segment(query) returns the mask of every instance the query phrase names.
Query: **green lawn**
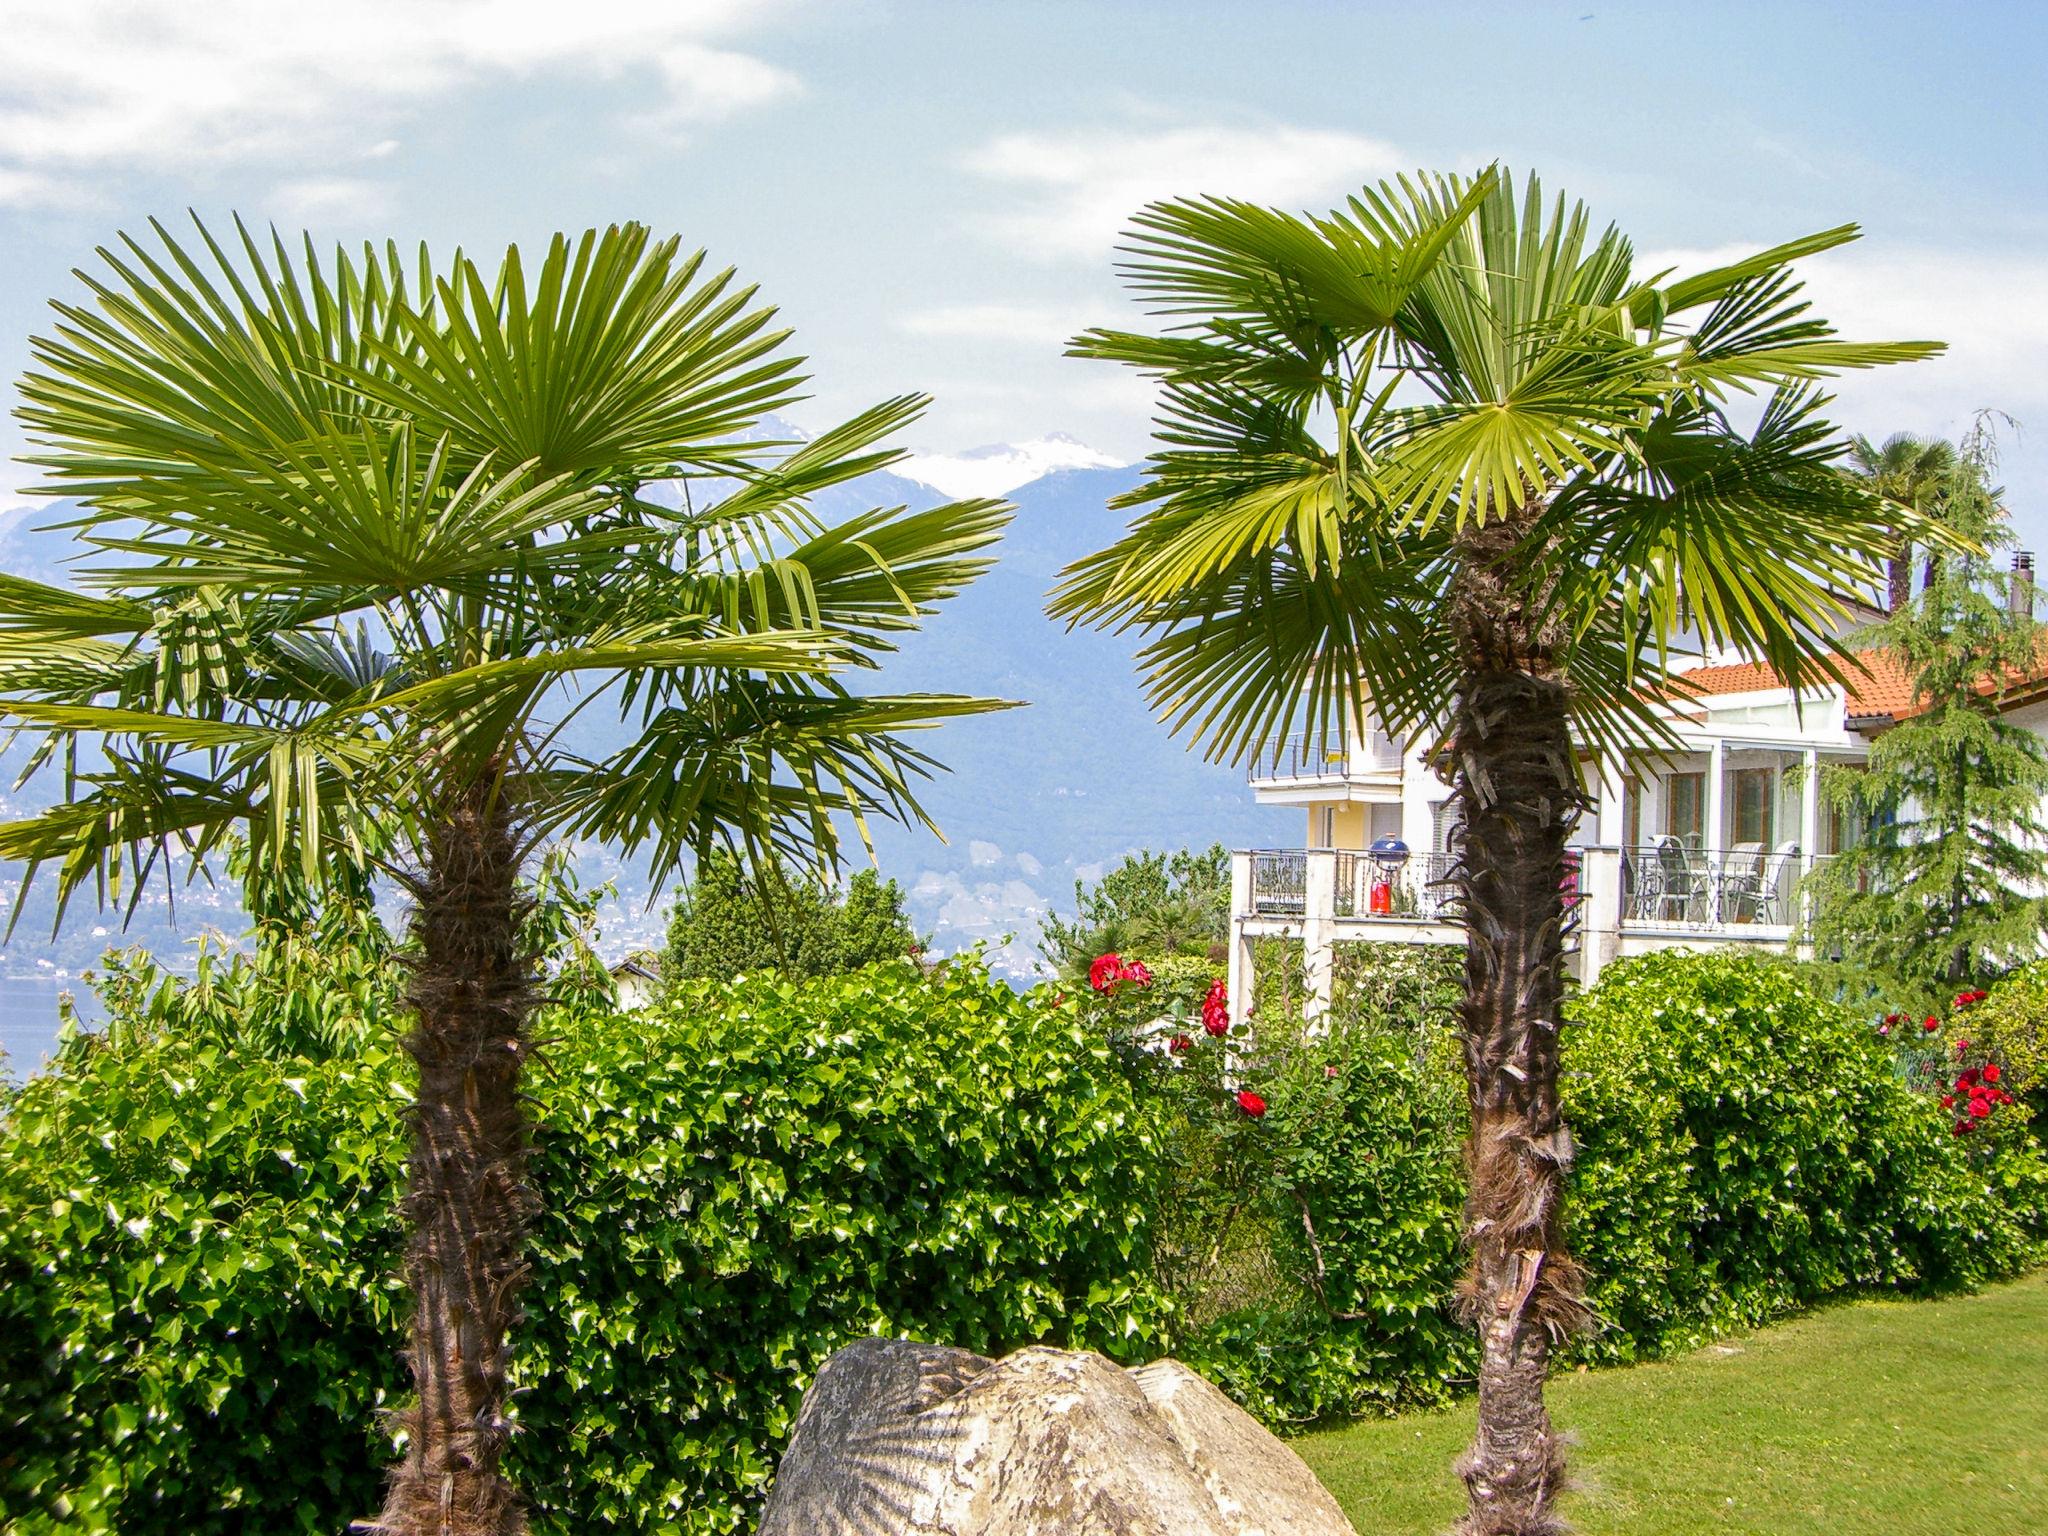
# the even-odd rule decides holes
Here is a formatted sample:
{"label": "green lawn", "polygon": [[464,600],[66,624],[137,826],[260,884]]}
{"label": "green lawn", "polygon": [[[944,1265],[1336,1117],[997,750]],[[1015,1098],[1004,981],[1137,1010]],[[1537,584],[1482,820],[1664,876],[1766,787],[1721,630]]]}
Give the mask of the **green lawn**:
{"label": "green lawn", "polygon": [[[1705,1531],[1789,1536],[2048,1536],[2048,1273],[1972,1296],[1928,1302],[1870,1301],[1842,1305],[1666,1363],[1562,1376],[1550,1384],[1553,1419],[1574,1435],[1575,1492],[1564,1509],[1581,1536],[1688,1536]],[[1469,1401],[1455,1410],[1365,1423],[1300,1439],[1295,1446],[1345,1507],[1362,1536],[1434,1536],[1448,1527],[1463,1501],[1449,1464],[1472,1434],[1474,1411]]]}

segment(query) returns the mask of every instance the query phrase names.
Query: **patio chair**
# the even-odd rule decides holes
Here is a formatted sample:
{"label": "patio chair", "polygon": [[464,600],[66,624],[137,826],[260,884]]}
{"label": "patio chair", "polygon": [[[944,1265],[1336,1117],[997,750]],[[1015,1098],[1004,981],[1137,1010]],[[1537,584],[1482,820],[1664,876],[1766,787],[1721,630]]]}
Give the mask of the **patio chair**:
{"label": "patio chair", "polygon": [[1683,922],[1696,920],[1697,909],[1712,887],[1708,871],[1696,865],[1680,837],[1668,834],[1659,838],[1653,846],[1655,861],[1653,868],[1645,870],[1644,916],[1658,921]]}
{"label": "patio chair", "polygon": [[1719,882],[1718,920],[1725,923],[1748,923],[1768,920],[1762,915],[1766,906],[1775,909],[1775,888],[1767,885],[1765,878],[1766,857],[1761,841],[1736,844],[1724,862]]}
{"label": "patio chair", "polygon": [[1771,854],[1764,881],[1767,915],[1760,915],[1759,920],[1774,923],[1790,922],[1791,901],[1800,873],[1801,846],[1796,840],[1786,840]]}

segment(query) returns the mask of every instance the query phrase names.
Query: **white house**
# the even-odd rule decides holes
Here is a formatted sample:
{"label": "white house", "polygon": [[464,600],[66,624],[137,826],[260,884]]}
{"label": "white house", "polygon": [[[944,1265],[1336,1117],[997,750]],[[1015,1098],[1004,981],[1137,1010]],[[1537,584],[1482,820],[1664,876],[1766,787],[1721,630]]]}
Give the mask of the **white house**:
{"label": "white house", "polygon": [[[1880,652],[1863,658],[1869,676],[1795,697],[1768,668],[1704,655],[1681,674],[1685,685],[1660,705],[1678,746],[1584,755],[1581,769],[1595,808],[1582,820],[1576,841],[1580,979],[1590,984],[1613,958],[1676,945],[1789,944],[1800,927],[1798,882],[1816,861],[1835,855],[1855,832],[1819,802],[1817,769],[1863,759],[1873,738],[1915,710],[1910,680],[1896,661]],[[1260,803],[1301,807],[1305,820],[1303,847],[1242,850],[1234,855],[1229,980],[1232,1016],[1243,1018],[1253,998],[1255,940],[1270,935],[1303,939],[1312,1011],[1329,998],[1335,945],[1346,942],[1463,943],[1463,931],[1448,912],[1449,769],[1430,759],[1428,742],[1402,747],[1371,719],[1369,706],[1342,742],[1297,737],[1252,770],[1250,787]],[[2048,736],[2048,666],[2005,692],[2000,707]],[[2031,556],[2015,559],[2014,602],[2032,602]],[[1858,626],[1877,612],[1858,604]]]}

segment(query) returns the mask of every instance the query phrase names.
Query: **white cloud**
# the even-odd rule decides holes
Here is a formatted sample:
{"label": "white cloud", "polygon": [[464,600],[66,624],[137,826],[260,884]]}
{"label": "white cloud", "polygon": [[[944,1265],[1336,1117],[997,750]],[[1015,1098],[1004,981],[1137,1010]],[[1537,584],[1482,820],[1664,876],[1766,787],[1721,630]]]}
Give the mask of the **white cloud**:
{"label": "white cloud", "polygon": [[985,217],[984,229],[1026,255],[1100,258],[1142,205],[1164,198],[1202,194],[1240,196],[1285,206],[1326,207],[1362,185],[1405,167],[1407,159],[1386,142],[1354,133],[1275,124],[1263,127],[1189,125],[1163,128],[1122,126],[1004,134],[969,155],[967,167],[1010,188],[1006,202],[1022,197],[1023,207]]}
{"label": "white cloud", "polygon": [[1120,467],[1124,462],[1060,432],[1024,443],[992,445],[959,453],[915,451],[894,467],[896,473],[956,498],[999,496],[1059,469]]}
{"label": "white cloud", "polygon": [[566,9],[550,0],[359,0],[343,9],[232,0],[173,6],[157,0],[36,0],[8,8],[7,77],[0,90],[0,200],[23,201],[40,189],[87,184],[96,171],[192,168],[212,164],[381,156],[396,148],[388,128],[419,108],[441,109],[453,94],[489,81],[569,74],[604,80],[648,74],[653,101],[630,106],[643,119],[668,126],[716,119],[793,93],[796,78],[760,58],[715,43],[761,15],[770,0],[586,0]]}
{"label": "white cloud", "polygon": [[[2008,412],[2030,429],[2048,425],[2048,380],[2039,360],[2048,353],[2048,256],[1997,251],[1880,244],[1868,239],[1798,263],[1815,310],[1850,340],[1940,340],[1949,344],[1946,354],[1931,360],[1843,375],[1827,385],[1837,399],[1830,416],[1849,430],[1880,436],[1895,430],[1955,435],[1967,428],[1975,411],[1991,406]],[[1770,242],[1761,239],[1754,245],[1648,252],[1640,264],[1645,273],[1669,266],[1692,271],[1742,256]],[[2019,508],[2026,515],[2038,502],[2043,468],[2022,444],[2006,467],[2030,484]]]}
{"label": "white cloud", "polygon": [[91,195],[84,189],[38,172],[0,165],[0,207],[55,206],[80,205],[92,201]]}
{"label": "white cloud", "polygon": [[992,968],[999,972],[1026,977],[1041,968],[1035,948],[1042,920],[1050,908],[1045,898],[1030,885],[1018,879],[969,881],[954,873],[929,870],[920,873],[909,892],[909,906],[917,927],[929,928],[935,949],[946,954],[980,943],[985,945]]}

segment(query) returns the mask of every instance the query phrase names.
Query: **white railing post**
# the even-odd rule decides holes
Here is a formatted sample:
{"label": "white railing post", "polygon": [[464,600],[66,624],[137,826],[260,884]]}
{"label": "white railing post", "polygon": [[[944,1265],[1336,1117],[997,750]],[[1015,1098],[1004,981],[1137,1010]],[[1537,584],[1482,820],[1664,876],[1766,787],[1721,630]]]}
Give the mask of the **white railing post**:
{"label": "white railing post", "polygon": [[1595,846],[1582,849],[1579,877],[1580,906],[1578,930],[1580,983],[1588,989],[1596,984],[1602,971],[1618,954],[1622,917],[1622,848],[1611,846]]}
{"label": "white railing post", "polygon": [[1312,1022],[1328,1014],[1333,994],[1336,895],[1338,856],[1334,849],[1311,849],[1306,854],[1303,921],[1304,965],[1307,994],[1303,1017]]}
{"label": "white railing post", "polygon": [[1718,861],[1729,842],[1725,821],[1725,801],[1726,743],[1718,738],[1711,743],[1710,750],[1702,850],[1711,859]]}
{"label": "white railing post", "polygon": [[1812,917],[1812,896],[1805,886],[1804,875],[1814,867],[1814,860],[1819,851],[1820,819],[1819,790],[1819,754],[1814,748],[1803,752],[1800,854],[1791,873],[1794,881],[1793,889],[1798,911],[1787,915],[1795,918],[1800,939],[1810,932]]}
{"label": "white railing post", "polygon": [[1625,765],[1619,754],[1605,753],[1596,760],[1597,786],[1595,829],[1598,844],[1620,846],[1625,836]]}
{"label": "white railing post", "polygon": [[1227,938],[1227,985],[1229,1014],[1232,1024],[1245,1022],[1251,1010],[1256,985],[1254,940],[1245,930],[1245,920],[1254,915],[1253,854],[1246,850],[1232,854],[1230,920]]}

